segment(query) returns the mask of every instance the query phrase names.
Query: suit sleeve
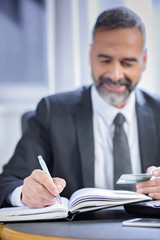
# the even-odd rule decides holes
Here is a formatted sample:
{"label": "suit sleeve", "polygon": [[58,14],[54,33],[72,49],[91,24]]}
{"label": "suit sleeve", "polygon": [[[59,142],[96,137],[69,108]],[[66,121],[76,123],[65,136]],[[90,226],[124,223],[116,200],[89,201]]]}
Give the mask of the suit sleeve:
{"label": "suit sleeve", "polygon": [[14,153],[8,164],[4,165],[3,172],[0,176],[0,207],[9,206],[6,200],[9,194],[17,187],[23,184],[23,180],[32,173],[33,169],[41,169],[37,157],[38,155],[42,155],[47,162],[47,165],[51,163],[52,157],[52,153],[50,143],[50,133],[49,129],[50,113],[50,106],[49,101],[46,97],[46,99],[42,99],[37,108],[35,115],[29,120],[27,129],[20,140],[17,145]]}

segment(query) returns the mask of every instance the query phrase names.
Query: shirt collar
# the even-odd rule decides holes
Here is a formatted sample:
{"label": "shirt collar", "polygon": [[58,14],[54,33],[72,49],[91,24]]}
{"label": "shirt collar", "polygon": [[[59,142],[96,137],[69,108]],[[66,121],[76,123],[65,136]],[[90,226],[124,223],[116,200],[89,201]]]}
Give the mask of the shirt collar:
{"label": "shirt collar", "polygon": [[124,107],[119,109],[111,105],[104,100],[99,94],[96,89],[95,85],[93,83],[91,90],[91,96],[93,108],[93,112],[96,113],[98,113],[104,120],[109,127],[112,123],[115,117],[119,112],[123,114],[125,116],[127,123],[131,123],[132,118],[133,120],[133,116],[135,113],[135,93],[134,91],[131,93],[129,98],[127,102]]}

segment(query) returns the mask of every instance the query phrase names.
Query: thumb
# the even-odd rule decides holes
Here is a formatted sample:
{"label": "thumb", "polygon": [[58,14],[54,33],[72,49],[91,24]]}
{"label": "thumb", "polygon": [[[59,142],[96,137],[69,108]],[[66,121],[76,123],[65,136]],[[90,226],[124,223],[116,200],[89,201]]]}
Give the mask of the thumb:
{"label": "thumb", "polygon": [[146,173],[151,174],[152,174],[153,171],[157,170],[157,167],[155,166],[151,166],[147,168]]}

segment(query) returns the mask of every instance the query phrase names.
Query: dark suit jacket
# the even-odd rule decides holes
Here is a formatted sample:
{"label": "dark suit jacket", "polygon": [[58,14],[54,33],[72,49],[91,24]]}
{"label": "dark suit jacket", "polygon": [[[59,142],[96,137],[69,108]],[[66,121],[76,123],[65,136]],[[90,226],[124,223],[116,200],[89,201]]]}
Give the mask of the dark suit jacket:
{"label": "dark suit jacket", "polygon": [[[23,183],[23,179],[29,175],[35,169],[41,169],[37,157],[38,155],[42,155],[47,164],[52,176],[56,176],[64,178],[68,184],[61,195],[68,197],[76,190],[83,187],[94,187],[94,147],[91,94],[90,94],[91,86],[86,86],[72,92],[56,94],[42,99],[38,105],[35,116],[30,119],[28,128],[19,142],[17,146],[14,154],[10,161],[4,168],[4,172],[0,177],[0,206],[5,206],[6,204],[5,200],[10,192]],[[136,108],[139,134],[140,154],[142,167],[142,171],[145,172],[147,167],[151,165],[160,166],[160,160],[160,96],[159,98],[140,90],[136,90]]]}

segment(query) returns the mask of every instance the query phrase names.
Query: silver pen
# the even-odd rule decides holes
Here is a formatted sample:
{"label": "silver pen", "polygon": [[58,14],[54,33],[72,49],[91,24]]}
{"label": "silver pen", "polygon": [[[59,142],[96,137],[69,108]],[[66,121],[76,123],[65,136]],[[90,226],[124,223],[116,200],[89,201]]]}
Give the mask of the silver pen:
{"label": "silver pen", "polygon": [[[43,171],[48,175],[52,182],[53,182],[53,180],[50,174],[46,164],[41,155],[39,155],[38,158],[40,164]],[[57,196],[56,197],[58,202],[61,203],[62,203],[60,196],[61,195]]]}

